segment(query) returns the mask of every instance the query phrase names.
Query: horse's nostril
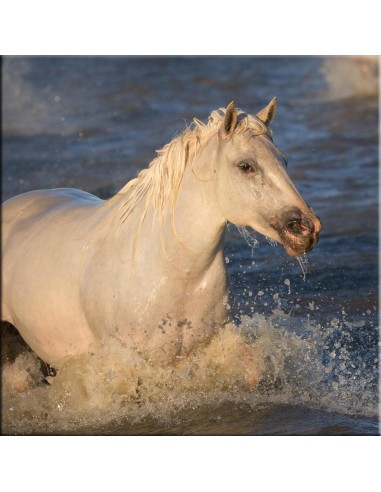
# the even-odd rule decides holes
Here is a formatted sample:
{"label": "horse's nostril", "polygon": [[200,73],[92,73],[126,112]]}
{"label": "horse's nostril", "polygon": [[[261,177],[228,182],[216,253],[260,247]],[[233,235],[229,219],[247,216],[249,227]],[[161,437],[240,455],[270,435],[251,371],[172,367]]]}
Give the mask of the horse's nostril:
{"label": "horse's nostril", "polygon": [[287,226],[289,230],[295,234],[303,234],[304,232],[309,230],[309,227],[305,224],[299,219],[295,220],[293,220],[289,222]]}

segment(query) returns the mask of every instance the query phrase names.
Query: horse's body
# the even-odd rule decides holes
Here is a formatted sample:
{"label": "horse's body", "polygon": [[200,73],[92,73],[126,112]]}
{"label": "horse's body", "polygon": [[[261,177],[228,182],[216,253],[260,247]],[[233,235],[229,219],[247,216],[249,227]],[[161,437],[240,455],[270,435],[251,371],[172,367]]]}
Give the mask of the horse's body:
{"label": "horse's body", "polygon": [[153,363],[171,364],[208,340],[227,319],[229,288],[224,256],[224,237],[227,221],[254,229],[283,243],[290,254],[297,255],[315,246],[320,228],[319,220],[305,203],[290,181],[284,169],[284,155],[273,145],[268,126],[275,111],[274,100],[255,117],[236,112],[232,103],[226,111],[214,112],[207,126],[199,122],[165,147],[151,165],[110,200],[103,201],[90,194],[72,189],[33,191],[8,200],[3,206],[3,318],[16,326],[23,338],[42,359],[58,368],[68,356],[96,350],[104,336],[113,335]]}

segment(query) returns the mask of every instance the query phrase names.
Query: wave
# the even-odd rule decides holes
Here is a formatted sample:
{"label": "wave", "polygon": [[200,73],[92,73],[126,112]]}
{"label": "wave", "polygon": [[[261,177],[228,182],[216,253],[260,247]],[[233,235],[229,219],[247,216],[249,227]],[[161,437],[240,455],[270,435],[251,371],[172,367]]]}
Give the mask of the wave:
{"label": "wave", "polygon": [[352,97],[374,96],[378,94],[379,86],[378,74],[379,56],[348,56],[346,57],[330,57],[324,60],[322,64],[321,70],[325,78],[328,88],[328,99],[334,100]]}

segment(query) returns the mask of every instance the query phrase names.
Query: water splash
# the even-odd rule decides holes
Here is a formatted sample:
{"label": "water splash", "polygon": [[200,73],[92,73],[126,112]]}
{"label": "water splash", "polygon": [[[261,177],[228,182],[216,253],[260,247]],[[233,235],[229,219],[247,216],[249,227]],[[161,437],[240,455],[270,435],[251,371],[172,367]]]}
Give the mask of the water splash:
{"label": "water splash", "polygon": [[377,354],[369,352],[360,362],[352,351],[354,338],[366,334],[364,324],[352,323],[344,317],[334,319],[325,325],[311,319],[302,320],[276,308],[268,318],[261,315],[241,316],[239,325],[222,328],[210,343],[182,360],[177,367],[165,368],[153,367],[135,352],[120,345],[112,336],[104,340],[100,352],[70,359],[59,371],[56,377],[48,377],[49,384],[44,383],[37,357],[29,351],[20,353],[13,362],[8,361],[3,367],[3,432],[12,434],[29,433],[81,433],[86,428],[110,430],[121,419],[130,425],[135,425],[147,418],[173,425],[187,415],[190,409],[196,409],[205,404],[215,407],[231,402],[250,405],[254,409],[261,405],[292,404],[344,414],[373,416],[377,414],[377,385],[375,381]]}
{"label": "water splash", "polygon": [[275,240],[266,236],[266,241],[267,239],[268,244],[274,247],[280,246],[279,245],[279,243]]}
{"label": "water splash", "polygon": [[305,282],[306,278],[307,270],[308,258],[306,254],[302,254],[304,255],[298,256],[296,258],[301,268],[303,276],[303,279]]}
{"label": "water splash", "polygon": [[350,97],[367,96],[377,95],[379,82],[378,83],[379,56],[358,56],[332,57],[325,59],[322,65],[321,70],[327,82],[327,99],[334,100]]}
{"label": "water splash", "polygon": [[290,296],[291,292],[291,284],[289,279],[285,279],[284,282],[284,284],[288,286],[288,293]]}
{"label": "water splash", "polygon": [[253,256],[254,250],[259,244],[258,240],[256,238],[255,233],[250,231],[245,227],[236,225],[235,227],[238,229],[239,233],[241,236],[250,247],[251,249],[251,257]]}

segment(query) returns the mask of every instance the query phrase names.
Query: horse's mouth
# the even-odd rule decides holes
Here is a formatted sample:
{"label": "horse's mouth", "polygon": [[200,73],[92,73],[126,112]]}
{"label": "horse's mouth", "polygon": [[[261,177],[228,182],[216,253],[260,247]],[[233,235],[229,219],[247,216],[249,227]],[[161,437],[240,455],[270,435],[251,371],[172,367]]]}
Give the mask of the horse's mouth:
{"label": "horse's mouth", "polygon": [[306,238],[301,242],[298,240],[295,241],[295,238],[291,238],[287,237],[282,238],[282,243],[287,253],[291,256],[297,257],[312,250],[317,244],[319,239],[318,234],[312,234],[310,237]]}

